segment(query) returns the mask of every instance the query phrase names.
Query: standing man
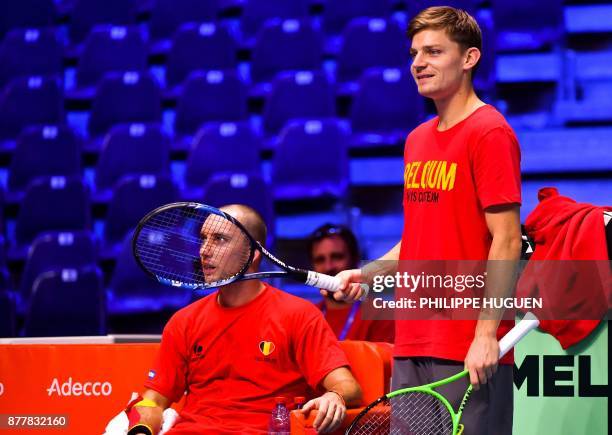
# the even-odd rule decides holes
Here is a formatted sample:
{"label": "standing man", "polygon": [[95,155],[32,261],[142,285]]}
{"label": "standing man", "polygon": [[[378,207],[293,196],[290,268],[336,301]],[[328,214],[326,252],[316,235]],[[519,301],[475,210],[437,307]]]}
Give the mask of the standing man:
{"label": "standing man", "polygon": [[[313,271],[333,276],[344,270],[357,268],[360,260],[360,254],[357,240],[350,228],[340,225],[325,224],[316,229],[310,236],[308,240],[308,250]],[[344,301],[337,301],[331,295],[320,301],[317,305],[339,340],[357,340],[394,343],[394,323],[390,320],[363,320],[361,310],[360,301],[350,304]]]}
{"label": "standing man", "polygon": [[[481,55],[481,31],[475,20],[465,11],[449,7],[432,7],[422,11],[409,22],[408,35],[411,39],[412,74],[421,95],[434,101],[438,116],[422,124],[410,133],[406,141],[404,156],[404,224],[402,240],[380,260],[507,260],[512,264],[520,258],[521,240],[519,210],[521,199],[520,176],[520,150],[515,134],[502,115],[493,107],[480,100],[474,91],[472,77]],[[476,388],[463,413],[464,435],[512,434],[513,378],[511,353],[498,362],[498,339],[511,328],[511,322],[501,321],[501,311],[481,312],[478,320],[412,320],[396,321],[393,389],[422,384],[457,373],[465,368],[469,370],[469,382]],[[357,284],[365,279],[359,270],[349,270],[337,275],[348,284],[335,298],[359,299],[363,292]],[[485,294],[500,294],[499,289],[511,287],[511,273],[502,270],[487,276]],[[443,391],[456,407],[468,381],[464,384]],[[488,261],[487,272],[497,262]]]}

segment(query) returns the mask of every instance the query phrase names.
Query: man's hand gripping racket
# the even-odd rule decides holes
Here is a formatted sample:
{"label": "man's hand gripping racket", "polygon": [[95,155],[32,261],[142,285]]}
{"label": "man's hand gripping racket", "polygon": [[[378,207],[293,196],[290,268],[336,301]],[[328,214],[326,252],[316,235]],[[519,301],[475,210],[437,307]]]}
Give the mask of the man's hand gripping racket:
{"label": "man's hand gripping racket", "polygon": [[[463,426],[460,422],[462,413],[472,391],[472,385],[468,387],[456,412],[449,401],[435,389],[439,387],[465,378],[468,374],[467,369],[453,376],[427,385],[397,390],[381,397],[366,407],[355,419],[345,434],[350,435],[364,434],[371,435],[375,434],[436,435],[459,435],[463,433]],[[500,359],[509,351],[528,333],[539,325],[539,320],[531,313],[527,313],[521,321],[499,341]]]}

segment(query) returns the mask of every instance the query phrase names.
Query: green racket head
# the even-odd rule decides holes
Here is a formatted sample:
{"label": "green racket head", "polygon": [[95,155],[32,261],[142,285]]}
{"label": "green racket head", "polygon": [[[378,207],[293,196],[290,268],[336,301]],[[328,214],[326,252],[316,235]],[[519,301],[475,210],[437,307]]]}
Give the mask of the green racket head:
{"label": "green racket head", "polygon": [[[455,375],[423,386],[397,390],[382,397],[368,406],[357,416],[348,429],[346,434],[382,434],[421,435],[461,435],[463,431],[463,426],[459,424],[463,410],[473,390],[470,384],[467,389],[456,412],[446,398],[433,389],[456,381],[467,376],[469,372],[465,370]],[[500,340],[500,358],[504,356],[512,347],[539,324],[537,317],[531,313],[527,313],[523,319]]]}
{"label": "green racket head", "polygon": [[462,427],[459,423],[463,409],[472,391],[471,385],[468,388],[456,413],[449,401],[433,389],[458,380],[467,376],[467,371],[463,371],[453,376],[422,386],[402,389],[389,393],[367,407],[357,416],[347,431],[347,434],[380,435],[385,434],[408,435],[461,435]]}
{"label": "green racket head", "polygon": [[387,396],[366,409],[353,423],[346,434],[365,435],[391,434],[414,435],[454,435],[456,430],[456,416],[451,406],[445,398],[434,391],[420,388],[406,392]]}

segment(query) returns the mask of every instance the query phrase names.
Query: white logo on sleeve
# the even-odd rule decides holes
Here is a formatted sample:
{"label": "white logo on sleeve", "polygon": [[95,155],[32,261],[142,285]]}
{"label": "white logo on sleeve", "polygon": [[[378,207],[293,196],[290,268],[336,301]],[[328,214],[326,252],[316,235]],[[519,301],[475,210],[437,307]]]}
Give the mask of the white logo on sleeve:
{"label": "white logo on sleeve", "polygon": [[0,395],[1,397],[4,393],[4,387],[3,383],[0,382]]}
{"label": "white logo on sleeve", "polygon": [[59,378],[54,378],[50,386],[47,390],[49,396],[57,395],[58,396],[109,396],[112,392],[112,384],[109,382],[84,382],[84,383],[73,381],[70,376],[68,380],[60,384]]}

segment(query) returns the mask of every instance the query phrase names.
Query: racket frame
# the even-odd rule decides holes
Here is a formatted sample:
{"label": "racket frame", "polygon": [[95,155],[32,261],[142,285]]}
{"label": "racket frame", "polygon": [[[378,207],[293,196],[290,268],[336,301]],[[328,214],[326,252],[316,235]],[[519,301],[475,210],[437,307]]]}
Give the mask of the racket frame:
{"label": "racket frame", "polygon": [[[210,289],[227,285],[239,280],[245,280],[278,277],[289,277],[308,284],[312,280],[315,273],[288,265],[273,255],[256,240],[250,234],[240,222],[232,216],[214,207],[194,202],[176,202],[162,206],[153,210],[140,220],[132,238],[132,251],[138,265],[150,276],[159,282],[169,286],[186,288],[194,290],[201,289]],[[181,209],[190,208],[202,210],[223,217],[239,228],[247,238],[250,243],[250,254],[242,269],[236,274],[228,278],[208,283],[191,283],[159,276],[146,267],[141,259],[137,245],[137,241],[142,231],[153,217],[170,209]],[[283,271],[270,271],[245,274],[253,262],[255,249],[259,251],[274,264],[283,269]]]}
{"label": "racket frame", "polygon": [[[459,423],[462,415],[463,410],[473,390],[472,384],[468,386],[457,411],[455,411],[449,401],[442,395],[433,389],[450,383],[458,380],[468,375],[468,370],[463,370],[455,375],[424,385],[396,390],[382,396],[362,410],[352,422],[344,434],[351,435],[351,431],[358,422],[360,418],[376,405],[385,400],[411,392],[416,392],[428,394],[434,396],[442,402],[451,415],[453,427],[452,435],[461,435],[463,432],[463,425]],[[532,312],[528,312],[519,323],[514,326],[499,342],[500,348],[500,353],[499,358],[501,358],[507,353],[528,333],[539,326],[539,320]]]}

